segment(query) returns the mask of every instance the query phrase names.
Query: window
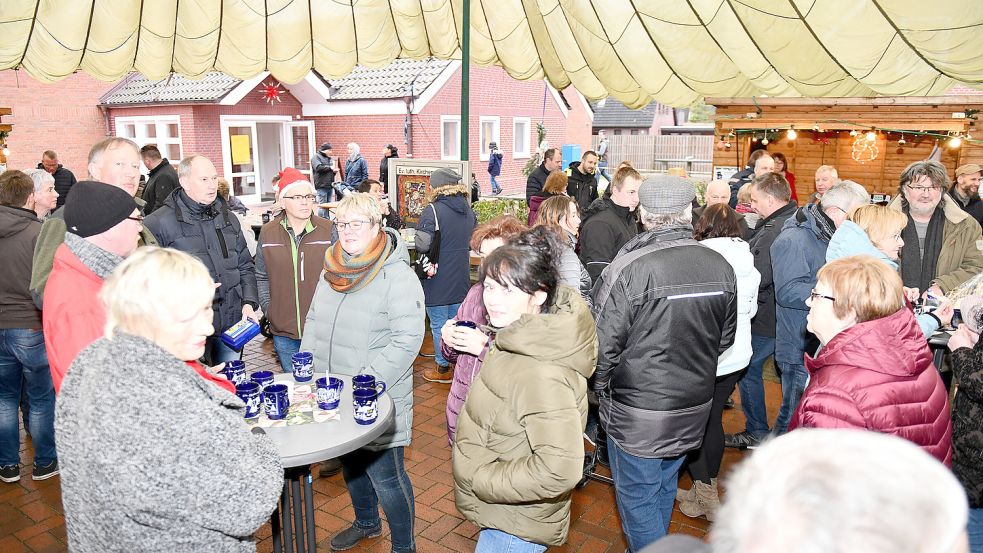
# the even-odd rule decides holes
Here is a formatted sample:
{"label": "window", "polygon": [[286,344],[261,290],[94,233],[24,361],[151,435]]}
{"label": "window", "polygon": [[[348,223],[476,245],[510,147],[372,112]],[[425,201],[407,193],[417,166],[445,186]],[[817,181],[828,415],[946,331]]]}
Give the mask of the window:
{"label": "window", "polygon": [[180,116],[172,116],[142,117],[115,117],[117,136],[133,140],[140,147],[150,144],[156,145],[160,151],[162,156],[166,158],[173,164],[179,163],[183,156],[180,126]]}
{"label": "window", "polygon": [[444,160],[460,160],[460,137],[461,133],[459,116],[441,116],[441,158]]}
{"label": "window", "polygon": [[513,159],[530,158],[530,144],[531,122],[530,118],[513,118]]}
{"label": "window", "polygon": [[489,159],[489,143],[494,142],[498,143],[500,140],[500,117],[480,117],[479,147],[481,160],[486,161]]}

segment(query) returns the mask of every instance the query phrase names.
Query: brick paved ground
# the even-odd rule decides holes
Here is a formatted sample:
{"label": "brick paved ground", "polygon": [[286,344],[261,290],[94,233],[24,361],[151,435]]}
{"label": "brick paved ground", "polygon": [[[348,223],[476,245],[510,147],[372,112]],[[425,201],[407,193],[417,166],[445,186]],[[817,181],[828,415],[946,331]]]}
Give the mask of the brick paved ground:
{"label": "brick paved ground", "polygon": [[[422,371],[432,365],[432,360],[420,356],[415,363],[415,395],[413,444],[406,450],[405,461],[415,491],[417,549],[422,553],[473,552],[478,529],[457,512],[453,496],[453,481],[444,418],[444,403],[449,386],[429,383],[422,379]],[[59,477],[39,482],[31,480],[29,466],[34,454],[22,429],[22,479],[16,484],[0,484],[0,553],[66,551],[66,534],[60,498]],[[593,481],[573,495],[572,522],[567,544],[549,551],[591,553],[622,553],[626,548],[615,504],[613,487]],[[347,526],[354,517],[341,474],[328,478],[318,478],[314,482],[318,552],[328,552],[330,536]],[[270,341],[256,341],[248,346],[245,358],[250,369],[277,368]],[[705,536],[708,524],[704,519],[690,519],[675,509],[669,532]],[[371,540],[352,551],[390,552],[387,529],[382,537]],[[769,413],[774,417],[780,400],[780,385],[766,380]],[[268,524],[258,531],[258,550],[264,553],[272,550],[271,530]],[[725,412],[725,428],[729,431],[741,430],[743,421],[738,409]],[[724,473],[744,455],[728,449],[724,458]],[[689,476],[683,475],[681,484],[689,488]],[[430,349],[428,337],[425,351]]]}

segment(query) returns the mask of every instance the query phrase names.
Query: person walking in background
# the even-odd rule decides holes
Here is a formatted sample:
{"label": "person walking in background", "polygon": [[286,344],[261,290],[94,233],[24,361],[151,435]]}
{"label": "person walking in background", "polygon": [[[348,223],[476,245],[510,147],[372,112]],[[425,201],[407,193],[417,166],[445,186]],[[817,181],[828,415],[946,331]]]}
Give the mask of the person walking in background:
{"label": "person walking in background", "polygon": [[397,148],[394,145],[390,144],[383,149],[383,156],[380,163],[380,173],[379,181],[382,186],[383,192],[388,194],[389,180],[389,162],[390,158],[397,158],[399,157]]}
{"label": "person walking in background", "polygon": [[470,187],[462,182],[462,177],[450,169],[441,168],[431,174],[430,183],[432,190],[419,218],[415,236],[416,250],[421,253],[438,252],[436,274],[423,280],[422,284],[426,299],[426,312],[429,319],[434,347],[436,367],[425,370],[423,376],[426,381],[451,384],[453,376],[448,362],[440,352],[441,331],[446,321],[455,316],[470,287],[470,265],[469,240],[477,221],[470,204]]}
{"label": "person walking in background", "polygon": [[75,175],[68,169],[62,166],[58,161],[58,156],[56,152],[52,150],[48,150],[43,153],[41,161],[37,165],[36,169],[42,169],[51,174],[55,181],[55,190],[58,194],[58,199],[56,207],[61,207],[65,203],[69,190],[77,181]]}
{"label": "person walking in background", "polygon": [[[607,188],[610,189],[611,177],[607,174],[606,170],[609,165],[610,154],[608,150],[609,146],[609,142],[604,130],[598,130],[599,141],[598,146],[596,151],[598,156],[598,165],[595,174],[595,179],[599,190],[600,184],[600,178],[603,177],[609,183]],[[619,165],[618,169],[622,168]]]}
{"label": "person walking in background", "polygon": [[155,145],[144,145],[140,150],[142,161],[149,171],[148,179],[143,191],[142,198],[146,203],[144,214],[149,215],[154,211],[162,207],[166,200],[180,185],[177,173],[167,158],[162,158],[160,151]]}
{"label": "person walking in background", "polygon": [[[0,248],[5,260],[0,265],[0,482],[17,482],[20,478],[20,444],[17,412],[24,394],[28,400],[25,428],[30,434],[34,452],[32,478],[43,481],[59,472],[55,442],[54,425],[55,396],[42,329],[42,313],[34,303],[29,290],[31,267],[35,242],[40,232],[41,222],[31,209],[36,197],[34,181],[21,171],[9,170],[0,175]],[[32,170],[42,174],[53,187],[50,174],[42,170]]]}
{"label": "person walking in background", "polygon": [[497,182],[497,177],[501,174],[503,155],[496,142],[489,143],[489,158],[487,170],[490,177],[491,191],[493,195],[497,195],[501,194],[502,190],[501,186]]}
{"label": "person walking in background", "polygon": [[347,145],[348,156],[345,163],[344,176],[344,180],[341,186],[341,194],[345,195],[355,190],[360,183],[369,177],[367,165],[366,161],[360,152],[360,146],[356,143],[352,142]]}
{"label": "person walking in background", "polygon": [[32,169],[24,172],[26,175],[31,178],[34,185],[33,204],[30,208],[34,211],[39,220],[43,221],[47,216],[57,208],[59,195],[55,188],[55,181],[52,175],[46,171],[41,169]]}
{"label": "person walking in background", "polygon": [[776,173],[784,176],[790,187],[791,197],[792,202],[798,203],[795,181],[795,175],[788,170],[788,161],[785,155],[779,152],[775,152],[770,154],[774,161],[774,169]]}

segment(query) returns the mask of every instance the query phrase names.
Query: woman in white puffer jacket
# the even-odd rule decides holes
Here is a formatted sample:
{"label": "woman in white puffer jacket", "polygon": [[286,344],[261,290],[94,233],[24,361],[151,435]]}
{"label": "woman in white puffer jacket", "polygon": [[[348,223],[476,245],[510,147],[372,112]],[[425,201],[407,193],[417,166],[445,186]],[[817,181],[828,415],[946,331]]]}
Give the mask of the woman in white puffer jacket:
{"label": "woman in white puffer jacket", "polygon": [[757,311],[757,295],[761,276],[755,268],[748,243],[742,239],[737,213],[725,203],[706,207],[699,221],[694,221],[694,238],[723,256],[733,269],[737,280],[738,302],[738,320],[734,344],[719,356],[713,400],[702,446],[690,455],[688,468],[695,484],[691,490],[680,490],[677,495],[682,513],[693,518],[703,516],[710,520],[719,504],[716,478],[720,467],[724,449],[724,437],[722,425],[722,414],[727,401],[741,377],[751,358],[751,319]]}

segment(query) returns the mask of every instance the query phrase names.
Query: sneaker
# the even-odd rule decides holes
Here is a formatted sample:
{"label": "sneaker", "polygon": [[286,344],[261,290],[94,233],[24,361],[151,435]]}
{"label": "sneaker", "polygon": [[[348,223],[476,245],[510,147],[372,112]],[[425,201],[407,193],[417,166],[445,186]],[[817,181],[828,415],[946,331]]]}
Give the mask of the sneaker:
{"label": "sneaker", "polygon": [[436,368],[426,369],[423,374],[424,380],[435,383],[448,384],[452,383],[453,375],[449,368],[450,367],[440,367]]}
{"label": "sneaker", "polygon": [[382,527],[381,522],[373,528],[365,529],[353,524],[348,528],[340,532],[331,538],[330,544],[332,551],[342,551],[354,548],[362,539],[381,536],[382,532]]}
{"label": "sneaker", "polygon": [[59,474],[59,468],[57,460],[45,466],[42,466],[35,464],[32,475],[32,479],[36,481],[44,480]]}
{"label": "sneaker", "polygon": [[19,466],[15,464],[16,465],[6,465],[0,466],[0,481],[10,483],[20,481],[20,471]]}
{"label": "sneaker", "polygon": [[755,436],[750,431],[746,430],[742,432],[734,434],[725,434],[724,442],[726,447],[744,449],[755,449],[760,445],[761,439]]}

